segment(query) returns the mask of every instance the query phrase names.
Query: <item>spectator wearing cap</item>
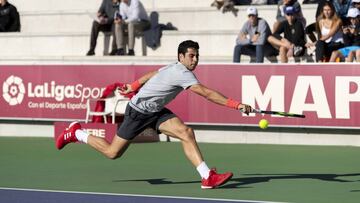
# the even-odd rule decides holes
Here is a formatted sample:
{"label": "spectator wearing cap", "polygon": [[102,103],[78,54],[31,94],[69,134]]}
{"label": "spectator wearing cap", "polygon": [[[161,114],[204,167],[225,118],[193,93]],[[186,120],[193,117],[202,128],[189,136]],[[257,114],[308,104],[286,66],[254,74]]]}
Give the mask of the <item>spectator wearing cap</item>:
{"label": "spectator wearing cap", "polygon": [[273,56],[277,55],[277,50],[272,47],[267,41],[268,36],[272,33],[267,22],[263,19],[258,17],[258,10],[254,7],[249,7],[247,10],[248,19],[242,27],[236,40],[236,45],[234,49],[233,62],[240,63],[241,59],[241,55],[248,55],[252,58],[250,62],[263,63],[264,59],[264,56]]}
{"label": "spectator wearing cap", "polygon": [[300,22],[302,23],[304,28],[305,28],[306,24],[306,20],[303,15],[300,3],[296,0],[281,0],[279,1],[278,2],[278,6],[277,10],[276,21],[273,26],[273,32],[275,32],[278,28],[280,23],[286,21],[286,19],[284,11],[284,7],[291,6],[293,6],[295,12],[293,16]]}
{"label": "spectator wearing cap", "polygon": [[19,14],[16,7],[8,2],[7,0],[0,0],[0,32],[20,32],[21,25],[20,24],[20,19]]}
{"label": "spectator wearing cap", "polygon": [[343,59],[344,57],[346,62],[351,62],[356,58],[357,62],[360,62],[360,20],[359,22],[360,11],[356,8],[350,8],[347,14],[347,17],[350,23],[342,28],[345,47],[335,51],[333,51],[330,60],[330,62],[335,62],[338,57],[342,58]]}
{"label": "spectator wearing cap", "polygon": [[[297,21],[299,20],[294,17],[295,12],[295,8],[292,6],[285,6],[284,10],[286,21],[281,22],[278,29],[274,33],[268,37],[268,41],[276,48],[278,49],[282,64],[288,62],[288,57],[297,56],[302,56],[305,52],[305,37],[304,28],[301,22]],[[281,36],[283,33],[284,37]]]}
{"label": "spectator wearing cap", "polygon": [[337,50],[343,47],[343,40],[341,28],[342,24],[341,20],[335,12],[335,8],[331,2],[325,2],[321,13],[317,20],[319,26],[319,30],[318,34],[320,39],[316,43],[316,48],[315,52],[316,54],[316,61],[320,62],[329,61],[332,51]]}

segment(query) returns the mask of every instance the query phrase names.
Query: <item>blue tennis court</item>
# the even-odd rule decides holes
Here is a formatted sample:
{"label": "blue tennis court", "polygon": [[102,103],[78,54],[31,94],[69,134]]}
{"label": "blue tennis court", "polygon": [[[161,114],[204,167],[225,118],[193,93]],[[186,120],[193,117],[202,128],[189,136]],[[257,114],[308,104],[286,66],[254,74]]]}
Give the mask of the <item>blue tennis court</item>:
{"label": "blue tennis court", "polygon": [[175,203],[207,203],[205,202],[214,203],[229,203],[233,202],[242,203],[263,203],[258,201],[238,200],[211,199],[201,198],[180,197],[162,196],[133,195],[129,194],[122,194],[100,193],[80,192],[60,191],[38,190],[25,189],[7,188],[0,188],[0,202],[8,203],[12,202],[41,203],[47,203],[51,202],[62,203],[76,202],[79,203],[83,202],[90,203],[111,203],[115,202],[124,203],[136,202],[159,203],[166,203],[170,202]]}

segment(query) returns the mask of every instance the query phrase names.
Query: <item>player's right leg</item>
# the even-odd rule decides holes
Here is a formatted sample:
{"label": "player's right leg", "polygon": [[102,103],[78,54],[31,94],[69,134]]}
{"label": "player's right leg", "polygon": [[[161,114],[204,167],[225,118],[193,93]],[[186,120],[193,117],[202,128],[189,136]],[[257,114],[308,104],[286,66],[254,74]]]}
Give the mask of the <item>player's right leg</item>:
{"label": "player's right leg", "polygon": [[108,143],[105,139],[91,135],[81,129],[81,125],[77,122],[73,122],[64,131],[56,140],[56,147],[60,150],[68,144],[74,142],[80,141],[86,143],[109,158],[114,159],[119,157],[125,152],[129,145],[129,140],[124,139],[118,136],[114,136],[112,143]]}
{"label": "player's right leg", "polygon": [[165,134],[181,140],[185,154],[187,157],[196,168],[202,178],[201,188],[206,189],[212,189],[224,184],[229,180],[230,180],[233,174],[230,172],[219,174],[216,171],[216,169],[212,169],[210,170],[204,161],[201,153],[196,141],[194,133],[192,129],[184,124],[178,117],[173,117],[163,122],[159,126],[159,130]]}

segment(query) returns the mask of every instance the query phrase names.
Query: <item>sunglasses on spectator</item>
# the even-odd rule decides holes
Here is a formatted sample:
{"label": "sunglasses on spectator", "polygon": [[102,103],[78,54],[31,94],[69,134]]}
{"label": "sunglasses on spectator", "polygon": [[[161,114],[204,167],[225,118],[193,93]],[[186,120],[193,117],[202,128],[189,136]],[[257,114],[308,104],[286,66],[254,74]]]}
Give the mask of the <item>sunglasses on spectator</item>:
{"label": "sunglasses on spectator", "polygon": [[251,14],[249,15],[247,16],[249,17],[256,17],[256,15]]}

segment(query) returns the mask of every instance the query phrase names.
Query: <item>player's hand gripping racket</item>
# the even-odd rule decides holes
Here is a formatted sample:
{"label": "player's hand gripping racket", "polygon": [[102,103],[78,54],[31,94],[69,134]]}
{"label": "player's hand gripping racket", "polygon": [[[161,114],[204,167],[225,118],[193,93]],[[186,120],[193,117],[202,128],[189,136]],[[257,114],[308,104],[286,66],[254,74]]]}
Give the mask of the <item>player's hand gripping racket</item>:
{"label": "player's hand gripping racket", "polygon": [[288,112],[272,111],[268,111],[256,109],[252,109],[254,110],[251,112],[256,113],[266,114],[277,115],[287,117],[294,117],[301,118],[305,118],[305,115],[301,114],[290,113]]}

